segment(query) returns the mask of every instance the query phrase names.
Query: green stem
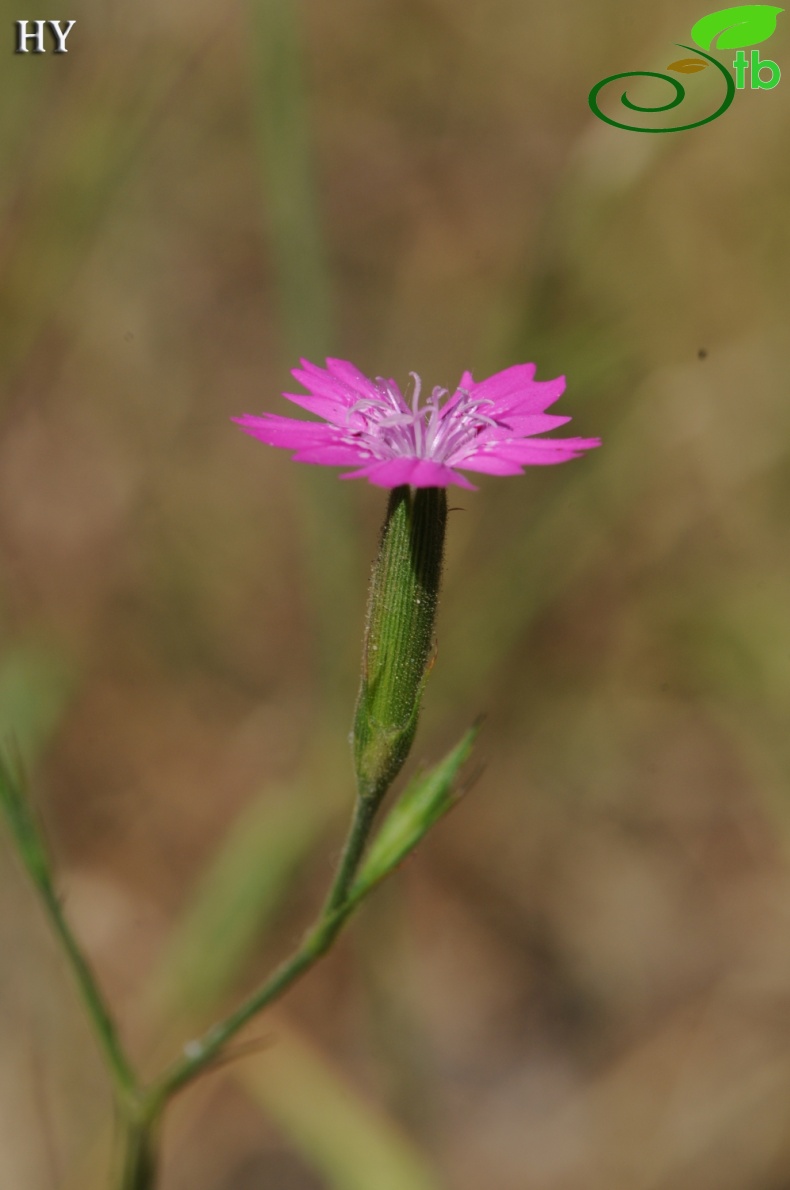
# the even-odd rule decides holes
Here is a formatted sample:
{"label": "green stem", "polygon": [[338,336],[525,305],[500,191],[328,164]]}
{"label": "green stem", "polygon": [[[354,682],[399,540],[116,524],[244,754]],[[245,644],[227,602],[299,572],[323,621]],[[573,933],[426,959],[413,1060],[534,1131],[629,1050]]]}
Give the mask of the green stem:
{"label": "green stem", "polygon": [[357,797],[353,820],[343,850],[338,868],[324,906],[323,917],[334,913],[343,905],[358,868],[373,821],[379,803],[369,798]]}
{"label": "green stem", "polygon": [[358,902],[349,903],[347,899],[349,890],[356,874],[373,821],[376,807],[369,799],[358,798],[353,819],[334,880],[318,920],[308,932],[299,948],[276,968],[267,980],[227,1017],[214,1025],[200,1038],[188,1044],[182,1057],[172,1065],[150,1089],[146,1097],[150,1118],[156,1118],[175,1094],[204,1071],[217,1058],[224,1047],[252,1018],[279,998],[327,952]]}
{"label": "green stem", "polygon": [[4,757],[0,754],[0,804],[6,813],[19,856],[39,896],[45,912],[75,977],[77,987],[112,1081],[116,1108],[123,1132],[124,1151],[119,1190],[153,1190],[155,1171],[153,1136],[154,1121],[146,1117],[144,1099],[137,1077],[121,1043],[117,1030],[93,971],[68,923],[53,880],[50,859],[22,778],[15,773]]}
{"label": "green stem", "polygon": [[123,1161],[119,1190],[153,1190],[156,1176],[156,1156],[154,1142],[155,1118],[149,1120],[141,1111],[142,1097],[137,1078],[121,1044],[116,1028],[92,971],[66,921],[60,902],[48,875],[36,881],[46,911],[75,975],[86,1011],[103,1054],[114,1086],[116,1106],[123,1131]]}
{"label": "green stem", "polygon": [[104,1054],[120,1105],[124,1107],[135,1101],[138,1094],[137,1078],[121,1044],[115,1024],[110,1014],[92,970],[68,924],[63,913],[60,901],[49,879],[37,882],[43,904],[72,969],[89,1019],[98,1042]]}
{"label": "green stem", "polygon": [[138,1079],[120,1041],[116,1028],[93,971],[67,921],[53,879],[49,855],[33,808],[28,797],[23,776],[0,753],[0,806],[6,814],[19,857],[40,897],[44,909],[71,967],[90,1022],[104,1056],[112,1079],[119,1110],[126,1114],[133,1109],[139,1097]]}
{"label": "green stem", "polygon": [[[350,894],[379,805],[407,756],[416,728],[420,700],[433,648],[433,632],[441,571],[446,520],[446,495],[443,489],[421,489],[413,493],[406,485],[392,491],[377,558],[372,573],[363,656],[362,679],[353,732],[358,791],[354,815],[335,876],[320,915],[298,949],[232,1013],[185,1047],[183,1055],[148,1089],[143,1100],[148,1118],[156,1121],[171,1098],[215,1062],[228,1042],[256,1015],[279,998],[326,953],[361,898]],[[133,1183],[125,1190],[138,1190]]]}
{"label": "green stem", "polygon": [[120,1174],[119,1190],[154,1190],[157,1173],[157,1148],[158,1118],[127,1120],[124,1138],[124,1149]]}

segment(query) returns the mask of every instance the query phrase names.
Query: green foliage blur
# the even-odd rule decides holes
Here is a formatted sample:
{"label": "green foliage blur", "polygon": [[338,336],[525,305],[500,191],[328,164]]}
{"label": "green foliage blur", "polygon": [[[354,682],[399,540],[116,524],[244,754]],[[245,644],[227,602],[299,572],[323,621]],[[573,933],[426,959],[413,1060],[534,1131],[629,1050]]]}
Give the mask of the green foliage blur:
{"label": "green foliage blur", "polygon": [[[337,0],[72,4],[68,55],[14,55],[13,20],[38,15],[14,0],[0,35],[0,734],[21,753],[59,870],[64,902],[140,1063],[152,1072],[298,940],[326,888],[354,788],[349,748],[367,582],[386,494],[255,443],[230,424],[234,413],[290,410],[281,398],[299,356],[342,355],[369,373],[446,385],[533,359],[541,379],[565,373],[572,433],[603,436],[604,446],[586,459],[452,492],[437,656],[407,777],[443,755],[480,713],[482,771],[465,799],[368,904],[335,954],[247,1037],[246,1055],[185,1093],[168,1125],[164,1190],[784,1190],[790,1181],[790,741],[789,221],[790,44],[783,15],[765,51],[787,74],[772,92],[742,90],[723,118],[686,134],[644,137],[596,122],[586,104],[591,85],[617,70],[664,69],[704,10],[677,0],[653,10],[615,0],[596,6],[491,0]],[[111,1133],[106,1082],[66,971],[2,830],[0,851],[0,1186],[104,1190]]]}

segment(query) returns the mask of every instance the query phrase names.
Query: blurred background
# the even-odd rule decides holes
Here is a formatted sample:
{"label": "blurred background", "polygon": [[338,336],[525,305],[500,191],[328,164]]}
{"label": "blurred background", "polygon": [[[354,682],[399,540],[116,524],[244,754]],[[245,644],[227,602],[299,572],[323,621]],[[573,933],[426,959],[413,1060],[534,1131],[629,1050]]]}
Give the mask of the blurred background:
{"label": "blurred background", "polygon": [[[439,757],[483,711],[479,777],[463,802],[360,915],[331,957],[248,1034],[257,1051],[185,1092],[168,1117],[164,1190],[786,1190],[790,1185],[790,737],[790,591],[787,367],[790,48],[784,23],[760,51],[788,71],[774,91],[742,90],[721,120],[673,137],[622,132],[594,119],[586,104],[591,85],[618,70],[665,69],[706,9],[674,0],[660,5],[428,0],[91,3],[73,0],[67,56],[13,54],[13,19],[42,15],[17,2],[4,25],[0,94],[0,537],[0,731],[24,753],[69,912],[141,1067],[151,1073],[289,950],[317,908],[341,842],[353,787],[348,749],[367,580],[386,495],[242,436],[231,415],[290,410],[280,396],[299,355],[349,357],[365,372],[452,386],[467,366],[477,377],[532,359],[542,380],[565,373],[572,434],[603,435],[604,447],[582,461],[453,492],[438,653],[409,770]],[[0,1185],[18,1190],[105,1190],[113,1137],[109,1088],[71,981],[2,826],[0,851]]]}

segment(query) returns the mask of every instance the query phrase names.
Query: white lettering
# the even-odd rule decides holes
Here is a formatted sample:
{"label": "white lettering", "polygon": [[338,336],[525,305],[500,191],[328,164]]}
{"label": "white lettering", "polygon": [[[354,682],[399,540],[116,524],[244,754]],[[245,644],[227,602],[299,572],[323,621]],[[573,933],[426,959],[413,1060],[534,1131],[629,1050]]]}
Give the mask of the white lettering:
{"label": "white lettering", "polygon": [[73,20],[68,21],[65,31],[60,29],[60,21],[47,20],[47,23],[57,41],[56,47],[54,53],[67,53],[66,43],[66,39],[76,22]]}
{"label": "white lettering", "polygon": [[[30,52],[26,44],[27,41],[35,39],[36,44],[33,50],[34,53],[42,54],[46,52],[44,45],[44,27],[46,22],[43,20],[37,20],[30,22],[26,20],[16,20],[17,32],[17,42],[16,53],[26,53]],[[31,33],[27,32],[28,22],[35,26],[35,32]]]}

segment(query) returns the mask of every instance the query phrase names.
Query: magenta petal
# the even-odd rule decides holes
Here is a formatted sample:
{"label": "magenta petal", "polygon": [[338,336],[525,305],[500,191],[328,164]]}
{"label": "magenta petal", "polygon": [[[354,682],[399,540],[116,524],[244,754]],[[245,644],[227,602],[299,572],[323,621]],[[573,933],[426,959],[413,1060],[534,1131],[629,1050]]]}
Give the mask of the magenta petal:
{"label": "magenta petal", "polygon": [[476,397],[484,397],[497,402],[514,393],[531,386],[536,368],[535,364],[529,363],[513,366],[472,385],[471,390]]}
{"label": "magenta petal", "polygon": [[538,438],[526,440],[523,445],[536,453],[549,452],[554,448],[559,448],[578,453],[601,446],[601,438],[570,437],[569,438],[549,439]]}
{"label": "magenta petal", "polygon": [[453,477],[451,483],[467,490],[476,491],[479,489],[473,484],[463,475],[458,471],[454,469],[448,469]]}
{"label": "magenta petal", "polygon": [[483,473],[502,476],[522,474],[522,468],[519,462],[500,457],[495,454],[481,453],[456,461],[456,467]]}
{"label": "magenta petal", "polygon": [[559,448],[553,451],[547,451],[543,452],[537,451],[532,452],[529,456],[521,460],[524,465],[528,465],[535,466],[560,464],[580,457],[581,452],[575,450]]}
{"label": "magenta petal", "polygon": [[318,464],[344,466],[358,466],[367,462],[369,457],[365,452],[343,443],[328,443],[307,446],[303,449],[299,449],[292,457],[293,461]]}
{"label": "magenta petal", "polygon": [[572,420],[569,416],[561,416],[542,413],[530,413],[526,414],[516,414],[500,415],[503,425],[484,429],[480,436],[481,440],[492,441],[502,438],[525,437],[545,433],[566,424]]}
{"label": "magenta petal", "polygon": [[367,478],[373,485],[385,488],[392,488],[411,483],[410,477],[417,461],[410,458],[396,458],[376,462],[363,467],[355,472],[344,474],[341,478]]}
{"label": "magenta petal", "polygon": [[247,433],[270,445],[288,449],[297,449],[320,442],[336,440],[337,430],[329,424],[281,417],[272,413],[260,417],[249,415],[231,419]]}
{"label": "magenta petal", "polygon": [[292,375],[299,371],[309,379],[308,387],[313,387],[317,385],[328,386],[333,386],[339,391],[356,393],[358,377],[369,384],[365,377],[354,368],[355,375],[351,384],[342,377],[336,375],[327,368],[315,364],[304,358],[300,358],[300,368],[292,370]]}
{"label": "magenta petal", "polygon": [[359,398],[360,394],[322,370],[317,370],[317,374],[306,369],[294,368],[291,373],[308,391],[312,395],[325,398],[340,405],[345,408],[352,406]]}
{"label": "magenta petal", "polygon": [[454,465],[468,469],[497,474],[517,473],[495,469],[500,463],[504,466],[547,465],[564,462],[579,457],[585,450],[600,446],[600,439],[569,438],[567,439],[529,439],[522,442],[511,442],[495,444],[491,451],[483,451],[470,455],[462,460],[454,460]]}
{"label": "magenta petal", "polygon": [[308,395],[285,393],[281,395],[287,400],[341,427],[345,427],[349,418],[350,404],[334,396],[312,394]]}
{"label": "magenta petal", "polygon": [[473,486],[461,475],[450,467],[427,460],[402,458],[379,461],[351,472],[343,474],[340,478],[366,478],[370,483],[383,488],[392,488],[404,485],[419,487],[447,486],[453,484],[474,490]]}
{"label": "magenta petal", "polygon": [[451,468],[443,464],[430,460],[416,460],[409,482],[411,486],[419,488],[428,487],[443,487],[453,484],[460,484],[460,486],[470,486],[466,480]]}
{"label": "magenta petal", "polygon": [[495,407],[496,415],[506,419],[512,415],[524,415],[543,411],[558,400],[564,392],[566,386],[565,377],[561,376],[547,381],[532,381],[529,385],[502,396],[496,402]]}
{"label": "magenta petal", "polygon": [[493,418],[511,424],[514,418],[540,413],[560,398],[565,388],[565,378],[561,376],[550,381],[538,382],[533,379],[535,368],[534,363],[515,366],[478,383],[474,383],[469,372],[463,374],[459,387],[440,412],[443,419],[454,412],[457,406],[464,401],[467,392],[477,401],[489,403],[489,407],[482,406],[481,410]]}
{"label": "magenta petal", "polygon": [[348,361],[334,358],[327,358],[326,362],[328,371],[336,378],[356,391],[359,395],[375,399],[378,395],[375,383],[352,364]]}

